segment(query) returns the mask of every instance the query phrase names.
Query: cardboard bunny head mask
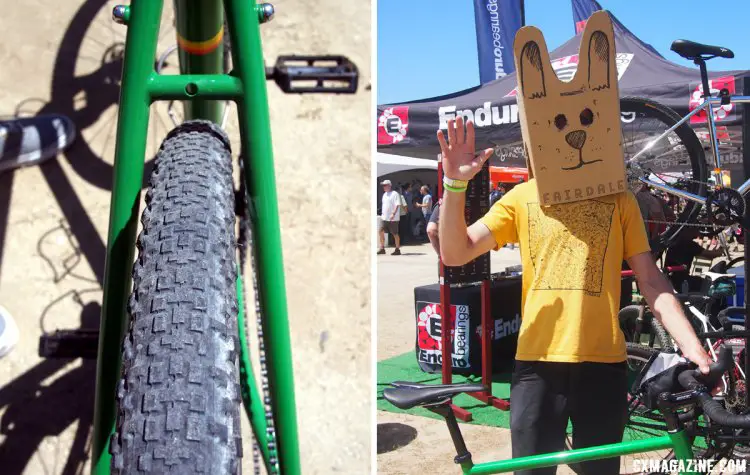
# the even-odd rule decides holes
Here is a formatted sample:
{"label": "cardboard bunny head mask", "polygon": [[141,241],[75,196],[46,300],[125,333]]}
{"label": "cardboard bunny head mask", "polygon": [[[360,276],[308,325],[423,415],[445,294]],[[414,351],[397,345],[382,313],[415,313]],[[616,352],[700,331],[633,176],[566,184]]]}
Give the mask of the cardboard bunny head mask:
{"label": "cardboard bunny head mask", "polygon": [[522,27],[515,36],[514,48],[518,85],[519,115],[527,159],[537,184],[541,205],[551,205],[589,199],[625,191],[626,187],[620,116],[614,36],[611,20],[606,11],[598,11],[589,18],[582,36],[576,75],[570,82],[563,82],[558,79],[551,65],[546,45],[541,31],[534,27]]}

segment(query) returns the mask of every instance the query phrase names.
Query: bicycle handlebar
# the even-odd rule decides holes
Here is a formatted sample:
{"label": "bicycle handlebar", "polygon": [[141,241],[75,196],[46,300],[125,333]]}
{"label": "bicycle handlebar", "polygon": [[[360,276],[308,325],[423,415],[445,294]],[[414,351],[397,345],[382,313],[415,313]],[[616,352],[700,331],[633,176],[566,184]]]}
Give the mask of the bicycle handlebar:
{"label": "bicycle handlebar", "polygon": [[698,395],[698,401],[701,405],[705,414],[714,422],[719,425],[735,429],[750,429],[750,415],[741,415],[733,414],[726,410],[718,401],[714,400],[710,394],[703,392]]}
{"label": "bicycle handlebar", "polygon": [[704,412],[711,420],[719,425],[735,429],[750,429],[750,415],[739,415],[730,413],[717,401],[713,399],[709,391],[717,385],[722,375],[733,366],[733,359],[732,350],[728,347],[722,345],[716,362],[710,365],[709,374],[704,374],[696,369],[686,369],[678,375],[678,380],[681,386],[696,393],[697,402],[702,406]]}
{"label": "bicycle handlebar", "polygon": [[681,372],[678,376],[678,381],[685,389],[692,390],[698,390],[702,388],[712,388],[716,386],[724,373],[731,368],[733,363],[732,358],[732,349],[726,346],[722,346],[719,353],[718,360],[710,365],[708,374],[704,374],[697,369],[689,369]]}

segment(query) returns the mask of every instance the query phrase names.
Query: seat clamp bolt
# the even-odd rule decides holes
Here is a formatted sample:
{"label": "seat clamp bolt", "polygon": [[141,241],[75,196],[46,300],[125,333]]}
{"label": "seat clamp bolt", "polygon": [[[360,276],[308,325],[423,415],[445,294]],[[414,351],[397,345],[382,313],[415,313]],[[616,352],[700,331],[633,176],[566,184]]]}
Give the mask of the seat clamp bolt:
{"label": "seat clamp bolt", "polygon": [[258,13],[260,24],[268,22],[272,20],[275,13],[274,6],[270,3],[262,3],[258,4],[256,8]]}
{"label": "seat clamp bolt", "polygon": [[129,21],[130,17],[130,10],[129,6],[122,5],[118,5],[113,8],[112,17],[115,22],[119,24],[127,25]]}

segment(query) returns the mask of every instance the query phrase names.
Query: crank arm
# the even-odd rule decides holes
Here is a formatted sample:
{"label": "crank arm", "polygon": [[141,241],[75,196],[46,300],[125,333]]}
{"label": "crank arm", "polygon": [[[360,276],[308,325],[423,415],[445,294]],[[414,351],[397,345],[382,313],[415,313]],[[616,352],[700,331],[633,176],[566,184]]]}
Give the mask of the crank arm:
{"label": "crank arm", "polygon": [[85,359],[96,359],[98,349],[99,333],[99,329],[77,329],[75,330],[58,330],[51,334],[43,334],[40,338],[38,352],[39,356],[46,358],[74,358],[81,357]]}
{"label": "crank arm", "polygon": [[266,68],[266,78],[275,81],[282,91],[286,93],[337,93],[352,94],[357,92],[359,74],[356,65],[344,56],[334,55],[321,55],[313,56],[292,55],[278,57],[275,66]]}

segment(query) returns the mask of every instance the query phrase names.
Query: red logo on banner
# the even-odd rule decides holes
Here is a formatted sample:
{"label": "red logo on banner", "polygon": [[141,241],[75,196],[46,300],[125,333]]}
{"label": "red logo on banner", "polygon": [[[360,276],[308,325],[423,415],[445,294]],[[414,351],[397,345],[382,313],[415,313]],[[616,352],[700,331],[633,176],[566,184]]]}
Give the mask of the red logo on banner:
{"label": "red logo on banner", "polygon": [[378,145],[389,145],[401,142],[407,134],[408,130],[408,106],[397,106],[385,109],[379,118],[378,125],[378,134],[377,141]]}
{"label": "red logo on banner", "polygon": [[[731,139],[728,128],[725,126],[717,126],[716,129],[716,138],[720,144],[731,144]],[[696,130],[695,132],[699,139],[707,143],[710,143],[709,132],[706,130]]]}
{"label": "red logo on banner", "polygon": [[[417,345],[419,351],[418,360],[430,364],[442,364],[442,327],[441,308],[438,303],[418,302]],[[469,305],[451,305],[450,326],[453,345],[452,363],[455,368],[467,368],[469,364]]]}
{"label": "red logo on banner", "polygon": [[575,23],[576,30],[576,34],[578,34],[582,32],[585,28],[585,26],[587,22],[587,20],[583,20]]}
{"label": "red logo on banner", "polygon": [[[719,94],[720,90],[726,88],[730,94],[736,94],[735,78],[732,76],[709,80],[710,95],[715,96]],[[716,122],[736,119],[735,107],[732,103],[727,105],[714,106],[714,119]],[[702,95],[703,89],[702,84],[698,84],[692,92],[689,103],[689,110],[692,111],[698,107],[703,101]],[[707,123],[706,109],[702,111],[690,118],[690,124]]]}

